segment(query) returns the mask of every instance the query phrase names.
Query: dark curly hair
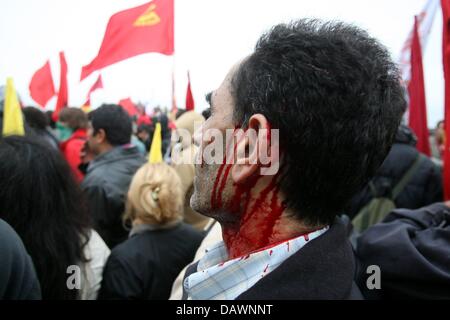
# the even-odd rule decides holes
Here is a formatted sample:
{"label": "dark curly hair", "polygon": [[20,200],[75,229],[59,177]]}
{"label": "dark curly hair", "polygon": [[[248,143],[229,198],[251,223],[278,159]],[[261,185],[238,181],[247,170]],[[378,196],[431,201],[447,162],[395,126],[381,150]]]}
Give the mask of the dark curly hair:
{"label": "dark curly hair", "polygon": [[282,166],[285,173],[280,183],[288,206],[306,224],[313,226],[331,223],[350,199],[373,175],[389,152],[406,106],[403,88],[400,83],[398,71],[387,50],[379,42],[357,27],[339,22],[326,22],[305,19],[290,23],[277,25],[260,38],[253,53],[241,63],[231,82],[231,92],[235,102],[234,117],[236,124],[245,127],[252,114],[260,113],[266,116],[273,129],[280,129],[280,143],[284,158]]}

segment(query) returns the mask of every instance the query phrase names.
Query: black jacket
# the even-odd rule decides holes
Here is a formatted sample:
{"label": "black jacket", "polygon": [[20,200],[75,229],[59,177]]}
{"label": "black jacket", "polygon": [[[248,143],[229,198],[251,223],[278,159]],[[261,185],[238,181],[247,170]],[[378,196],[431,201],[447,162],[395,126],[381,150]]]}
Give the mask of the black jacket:
{"label": "black jacket", "polygon": [[127,231],[123,228],[122,219],[127,194],[131,180],[137,170],[144,164],[145,160],[136,147],[132,146],[117,147],[106,153],[101,155],[93,160],[89,165],[86,175],[81,186],[87,196],[90,212],[94,222],[94,228],[100,235],[108,246],[111,248],[123,241],[127,238]]}
{"label": "black jacket", "polygon": [[193,260],[195,253],[203,238],[203,234],[189,225],[183,223],[170,229],[150,230],[142,229],[132,236],[126,241],[113,249],[104,270],[99,299],[140,299],[167,300],[170,295],[172,285],[181,270]]}
{"label": "black jacket", "polygon": [[40,285],[32,261],[25,248],[20,238],[8,224],[0,219],[0,300],[36,300],[41,299],[41,294]]}
{"label": "black jacket", "polygon": [[329,230],[319,237],[311,241],[277,268],[259,281],[247,291],[238,296],[236,300],[333,300],[362,299],[361,293],[353,280],[355,275],[355,263],[354,254],[350,243],[347,239],[348,228],[337,218]]}
{"label": "black jacket", "polygon": [[[390,195],[390,192],[401,179],[417,158],[418,152],[415,146],[415,137],[409,128],[401,126],[397,133],[395,141],[390,152],[375,176],[372,180],[381,196]],[[421,164],[413,177],[394,202],[397,208],[417,209],[443,200],[442,181],[441,169],[430,160],[427,157]],[[369,203],[373,197],[368,186],[367,186],[352,198],[350,206],[346,209],[346,214],[351,218],[355,217],[359,210]]]}
{"label": "black jacket", "polygon": [[[361,264],[358,281],[365,297],[372,299],[450,299],[450,209],[442,204],[435,204],[430,206],[416,210],[397,209],[392,212],[380,223],[368,228],[357,240],[357,257]],[[364,271],[371,265],[379,266],[381,271],[381,290],[370,290],[364,289],[368,276]]]}

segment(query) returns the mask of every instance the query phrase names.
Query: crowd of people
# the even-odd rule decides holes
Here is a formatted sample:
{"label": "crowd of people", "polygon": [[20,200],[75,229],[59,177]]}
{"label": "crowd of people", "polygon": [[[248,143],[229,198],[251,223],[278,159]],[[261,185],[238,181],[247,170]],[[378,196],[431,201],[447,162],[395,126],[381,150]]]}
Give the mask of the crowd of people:
{"label": "crowd of people", "polygon": [[[407,104],[399,73],[386,48],[363,30],[343,23],[301,19],[294,23],[277,25],[259,39],[253,52],[232,67],[219,88],[206,96],[211,108],[204,112],[180,110],[175,114],[167,114],[157,107],[151,115],[130,116],[120,105],[104,104],[87,113],[76,107],[63,108],[55,124],[49,115],[34,107],[23,108],[26,136],[4,136],[0,141],[0,299],[86,300],[103,299],[273,300],[278,299],[450,299],[450,204],[443,203],[442,168],[415,148],[416,139],[413,131],[402,123]],[[200,133],[212,130],[222,133],[240,130],[257,132],[255,143],[232,136],[234,151],[227,139],[207,138]],[[208,163],[203,155],[214,146],[232,152],[233,162]],[[162,161],[153,164],[148,155],[160,132]],[[273,175],[262,175],[263,155],[272,163],[279,163],[279,170]],[[440,151],[446,135],[441,127],[436,136]],[[268,144],[280,151],[262,155],[261,148]],[[279,130],[279,140],[271,140],[271,130]]]}

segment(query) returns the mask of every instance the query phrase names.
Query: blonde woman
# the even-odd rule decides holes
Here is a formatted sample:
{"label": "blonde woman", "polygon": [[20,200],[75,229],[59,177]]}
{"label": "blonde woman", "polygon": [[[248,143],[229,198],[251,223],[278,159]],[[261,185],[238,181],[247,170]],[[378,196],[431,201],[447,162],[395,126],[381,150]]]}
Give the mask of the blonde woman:
{"label": "blonde woman", "polygon": [[125,223],[131,223],[132,227],[128,240],[113,249],[104,270],[102,285],[98,299],[169,299],[172,284],[180,271],[191,262],[197,249],[203,238],[203,234],[183,222],[183,199],[181,181],[174,169],[164,163],[157,164],[146,164],[137,171],[130,185],[124,219]]}
{"label": "blonde woman", "polygon": [[[184,212],[184,221],[193,226],[198,230],[204,230],[207,224],[214,220],[194,211],[190,206],[189,202],[194,190],[193,184],[195,173],[195,169],[193,161],[197,149],[192,142],[192,139],[187,139],[183,138],[174,145],[171,156],[172,165],[180,177],[182,184],[182,188],[185,201]],[[194,111],[187,111],[175,121],[176,129],[174,133],[174,140],[178,140],[182,136],[180,132],[181,130],[189,132],[190,136],[193,136],[195,129],[195,125],[201,125],[205,120],[202,115],[199,114]]]}

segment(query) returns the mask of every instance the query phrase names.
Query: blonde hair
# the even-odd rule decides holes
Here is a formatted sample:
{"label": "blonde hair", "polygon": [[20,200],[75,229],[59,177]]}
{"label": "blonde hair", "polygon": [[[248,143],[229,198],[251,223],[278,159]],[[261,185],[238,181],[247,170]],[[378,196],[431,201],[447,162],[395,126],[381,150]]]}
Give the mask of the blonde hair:
{"label": "blonde hair", "polygon": [[128,193],[125,213],[123,219],[124,222],[132,221],[138,218],[144,223],[162,225],[177,221],[183,219],[183,198],[181,181],[175,170],[168,165],[164,163],[151,164],[147,163],[140,168],[133,177]]}

